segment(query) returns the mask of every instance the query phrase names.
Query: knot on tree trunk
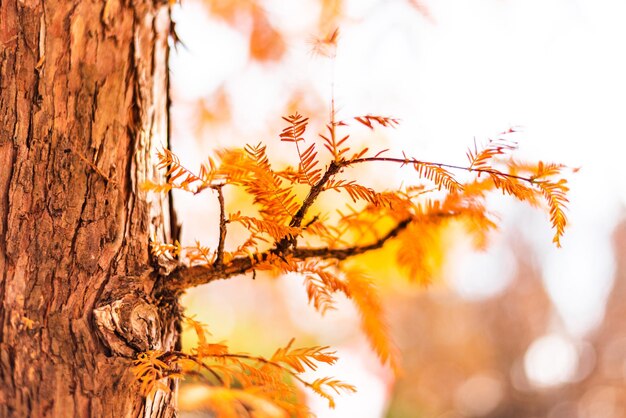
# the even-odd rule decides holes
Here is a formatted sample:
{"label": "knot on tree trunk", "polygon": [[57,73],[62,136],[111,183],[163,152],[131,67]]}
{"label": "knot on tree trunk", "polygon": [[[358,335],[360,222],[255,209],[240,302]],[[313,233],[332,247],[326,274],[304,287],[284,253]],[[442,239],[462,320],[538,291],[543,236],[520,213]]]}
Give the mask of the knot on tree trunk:
{"label": "knot on tree trunk", "polygon": [[161,338],[162,327],[157,307],[142,297],[134,294],[127,294],[121,298],[93,310],[95,322],[101,338],[104,343],[114,354],[126,357],[134,357],[137,352],[162,349]]}

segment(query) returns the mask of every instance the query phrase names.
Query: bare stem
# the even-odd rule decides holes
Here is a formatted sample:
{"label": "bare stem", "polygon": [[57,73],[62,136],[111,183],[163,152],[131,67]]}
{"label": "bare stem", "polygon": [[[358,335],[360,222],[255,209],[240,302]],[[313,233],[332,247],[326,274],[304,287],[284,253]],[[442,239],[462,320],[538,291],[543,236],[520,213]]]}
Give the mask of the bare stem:
{"label": "bare stem", "polygon": [[225,215],[225,203],[223,193],[223,184],[212,186],[212,188],[217,191],[220,210],[219,238],[219,239],[216,257],[214,264],[215,267],[219,267],[223,265],[224,251],[224,245],[226,237],[227,229],[227,221]]}
{"label": "bare stem", "polygon": [[343,167],[361,163],[378,161],[381,162],[392,162],[404,164],[412,164],[436,166],[436,167],[453,169],[462,170],[470,172],[475,172],[501,176],[503,177],[512,178],[530,183],[535,184],[534,179],[501,172],[493,169],[482,169],[462,166],[440,163],[423,161],[415,159],[384,157],[368,157],[366,158],[360,158],[341,162],[341,166]]}
{"label": "bare stem", "polygon": [[[296,213],[292,218],[289,225],[291,227],[299,228],[300,227],[307,212],[323,190],[326,183],[336,174],[340,171],[342,167],[339,163],[332,161],[329,165],[321,179],[312,187]],[[277,244],[276,248],[279,253],[284,253],[290,245],[295,247],[297,237],[285,237],[279,242]]]}
{"label": "bare stem", "polygon": [[[172,359],[181,358],[192,361],[200,367],[208,372],[222,385],[224,385],[224,382],[220,375],[211,368],[205,364],[200,360],[194,356],[178,351],[171,351],[163,354],[161,357],[162,360],[169,364]],[[202,378],[205,377],[201,374],[197,375]],[[187,371],[184,373],[188,374],[191,372]]]}
{"label": "bare stem", "polygon": [[292,219],[289,226],[292,227],[300,227],[306,213],[322,191],[326,183],[330,180],[332,176],[338,173],[342,167],[338,162],[331,162],[323,176],[310,190],[299,209]]}
{"label": "bare stem", "polygon": [[[254,356],[246,354],[226,353],[224,354],[214,354],[206,356],[206,358],[215,359],[221,359],[230,358],[240,360],[254,361],[272,366],[290,375],[304,385],[311,388],[311,384],[306,381],[299,376],[298,373],[289,368],[271,360],[266,359],[262,357]],[[224,386],[224,380],[208,365],[194,356],[180,351],[172,351],[165,353],[162,357],[164,361],[171,361],[171,359],[181,358],[192,361],[204,369],[208,371]]]}

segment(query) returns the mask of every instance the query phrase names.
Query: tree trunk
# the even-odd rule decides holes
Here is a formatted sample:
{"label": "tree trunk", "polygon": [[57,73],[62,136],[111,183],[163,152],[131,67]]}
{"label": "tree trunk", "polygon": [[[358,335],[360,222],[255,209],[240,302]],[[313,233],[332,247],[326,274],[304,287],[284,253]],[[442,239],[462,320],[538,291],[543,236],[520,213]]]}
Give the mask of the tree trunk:
{"label": "tree trunk", "polygon": [[165,301],[153,295],[154,282],[159,278],[159,267],[150,259],[149,237],[167,241],[170,219],[167,198],[146,195],[141,189],[142,181],[157,177],[152,160],[156,148],[167,145],[168,36],[170,25],[168,5],[148,0],[0,0],[0,413],[1,417],[162,417],[174,415],[173,392],[159,392],[148,400],[142,398],[130,371],[135,353],[150,349],[173,350],[178,343],[178,312],[175,300]]}

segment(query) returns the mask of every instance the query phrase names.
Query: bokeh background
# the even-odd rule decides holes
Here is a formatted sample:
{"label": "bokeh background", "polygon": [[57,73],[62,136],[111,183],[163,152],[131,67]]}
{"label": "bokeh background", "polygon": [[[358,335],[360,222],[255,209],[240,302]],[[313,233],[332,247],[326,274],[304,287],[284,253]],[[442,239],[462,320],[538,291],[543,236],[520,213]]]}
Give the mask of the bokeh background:
{"label": "bokeh background", "polygon": [[[358,260],[376,279],[384,299],[394,339],[402,352],[404,373],[398,379],[378,362],[358,328],[358,315],[349,302],[340,299],[339,309],[322,317],[308,305],[300,277],[291,276],[277,279],[241,277],[188,291],[183,302],[187,313],[206,323],[216,341],[227,341],[232,349],[268,355],[294,337],[299,345],[331,345],[342,358],[337,365],[319,372],[357,385],[358,394],[338,397],[337,408],[329,411],[324,400],[312,396],[307,400],[318,417],[407,418],[515,417],[526,418],[618,418],[626,416],[626,172],[626,1],[610,0],[186,0],[172,6],[179,40],[171,57],[173,149],[188,168],[198,167],[216,149],[264,141],[275,161],[291,161],[278,139],[283,116],[297,111],[311,118],[309,136],[312,141],[327,121],[333,94],[340,119],[369,113],[397,117],[403,121],[396,130],[355,131],[352,140],[375,149],[391,148],[425,160],[464,164],[466,149],[514,126],[521,159],[559,162],[581,170],[570,176],[569,226],[561,249],[553,248],[547,215],[495,194],[489,204],[499,215],[501,226],[485,252],[474,251],[467,236],[450,234],[447,254],[428,289],[407,284],[388,250]],[[194,196],[175,194],[175,204],[182,227],[182,242],[217,245],[217,200],[209,193]],[[399,187],[412,173],[383,167],[358,172],[369,186],[384,188]],[[190,408],[203,396],[202,388],[183,384],[181,394],[182,417],[202,417],[210,414]],[[341,33],[334,60],[312,52],[315,39],[327,36],[338,27]],[[248,203],[235,195],[227,195],[229,211]],[[192,345],[194,335],[184,334],[184,345]]]}

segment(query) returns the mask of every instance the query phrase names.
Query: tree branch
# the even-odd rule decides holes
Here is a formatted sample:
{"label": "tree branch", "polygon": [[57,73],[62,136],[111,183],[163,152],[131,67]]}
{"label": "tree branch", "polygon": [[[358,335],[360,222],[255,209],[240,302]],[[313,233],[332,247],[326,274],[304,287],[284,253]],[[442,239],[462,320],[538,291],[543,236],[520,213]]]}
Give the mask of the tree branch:
{"label": "tree branch", "polygon": [[[160,293],[168,292],[179,293],[189,288],[238,275],[251,271],[255,265],[265,261],[272,255],[285,256],[285,252],[276,248],[265,252],[256,254],[251,257],[238,257],[225,264],[217,265],[200,265],[188,267],[181,267],[166,278],[160,283]],[[327,247],[294,249],[290,254],[293,258],[303,260],[314,258],[342,260],[347,258],[380,248],[389,240],[394,238],[409,225],[413,218],[407,218],[399,223],[385,235],[374,242],[366,245],[343,248],[331,248]]]}

